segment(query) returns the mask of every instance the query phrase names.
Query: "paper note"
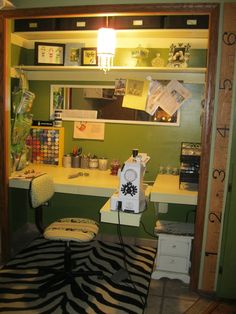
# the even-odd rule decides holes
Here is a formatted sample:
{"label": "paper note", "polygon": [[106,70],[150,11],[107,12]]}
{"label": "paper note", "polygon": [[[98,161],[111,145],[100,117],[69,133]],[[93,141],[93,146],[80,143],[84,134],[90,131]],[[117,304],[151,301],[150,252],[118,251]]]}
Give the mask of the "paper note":
{"label": "paper note", "polygon": [[176,80],[171,80],[164,89],[162,93],[158,96],[156,100],[159,106],[166,112],[171,116],[180,108],[184,101],[185,101],[191,97],[191,93],[180,83]]}
{"label": "paper note", "polygon": [[94,123],[82,121],[80,122],[74,122],[74,138],[85,139],[104,140],[105,126],[105,124],[103,123]]}
{"label": "paper note", "polygon": [[150,82],[149,80],[141,81],[143,80],[127,80],[126,87],[126,91],[125,95],[123,99],[122,107],[124,107],[139,110],[145,110],[146,106],[146,102],[147,100]]}
{"label": "paper note", "polygon": [[149,92],[146,105],[146,112],[151,115],[154,115],[159,106],[158,99],[163,92],[164,90],[164,86],[157,81],[152,80],[150,83]]}

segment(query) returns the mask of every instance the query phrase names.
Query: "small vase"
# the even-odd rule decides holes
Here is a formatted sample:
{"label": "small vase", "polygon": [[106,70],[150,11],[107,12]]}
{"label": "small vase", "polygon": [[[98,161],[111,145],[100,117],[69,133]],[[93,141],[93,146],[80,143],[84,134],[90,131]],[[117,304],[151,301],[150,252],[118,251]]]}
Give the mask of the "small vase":
{"label": "small vase", "polygon": [[164,59],[160,57],[160,53],[157,53],[155,58],[151,61],[152,67],[164,67]]}

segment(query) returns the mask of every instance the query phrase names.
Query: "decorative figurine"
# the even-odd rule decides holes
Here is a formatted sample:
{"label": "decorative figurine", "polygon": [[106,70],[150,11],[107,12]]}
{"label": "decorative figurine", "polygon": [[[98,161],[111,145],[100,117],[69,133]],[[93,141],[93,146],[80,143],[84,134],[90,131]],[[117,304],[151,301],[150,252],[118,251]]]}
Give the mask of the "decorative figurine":
{"label": "decorative figurine", "polygon": [[164,67],[164,59],[160,57],[160,53],[156,53],[156,57],[151,61],[152,67]]}
{"label": "decorative figurine", "polygon": [[137,60],[136,66],[138,67],[139,66],[146,66],[145,58],[146,59],[147,59],[149,52],[149,50],[145,48],[142,48],[140,44],[138,47],[131,51],[131,54],[132,58],[136,58]]}

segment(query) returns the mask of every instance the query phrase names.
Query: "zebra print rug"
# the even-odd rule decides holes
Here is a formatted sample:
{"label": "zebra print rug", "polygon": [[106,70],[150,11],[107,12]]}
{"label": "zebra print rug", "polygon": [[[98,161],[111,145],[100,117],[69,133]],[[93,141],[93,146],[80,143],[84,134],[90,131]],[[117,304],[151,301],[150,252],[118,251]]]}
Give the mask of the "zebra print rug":
{"label": "zebra print rug", "polygon": [[89,313],[98,314],[112,314],[116,313],[122,314],[127,313],[134,314],[143,313],[147,298],[151,274],[155,258],[156,250],[152,248],[139,246],[124,245],[125,253],[125,259],[129,276],[125,280],[119,281],[115,281],[113,275],[121,268],[125,268],[124,261],[124,252],[121,245],[108,242],[96,241],[91,244],[86,244],[74,243],[71,245],[73,252],[73,257],[76,261],[76,269],[93,270],[102,270],[104,274],[104,279],[99,279],[95,276],[76,279],[80,286],[80,291],[73,291],[70,286],[62,281],[56,287],[55,291],[50,291],[45,298],[38,297],[38,287],[42,285],[51,275],[38,275],[37,267],[44,266],[59,268],[63,268],[63,258],[64,244],[60,242],[50,241],[39,238],[34,241],[3,268],[0,271],[0,312],[5,313],[28,313],[32,314],[36,313],[77,314]]}

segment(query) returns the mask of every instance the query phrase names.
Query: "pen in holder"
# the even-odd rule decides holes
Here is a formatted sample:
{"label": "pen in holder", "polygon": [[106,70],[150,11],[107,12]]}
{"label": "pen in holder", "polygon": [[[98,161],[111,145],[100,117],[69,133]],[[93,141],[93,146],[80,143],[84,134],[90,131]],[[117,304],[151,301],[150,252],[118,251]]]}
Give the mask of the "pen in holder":
{"label": "pen in holder", "polygon": [[85,169],[89,168],[89,157],[85,155],[84,155],[82,156],[81,157],[81,168]]}
{"label": "pen in holder", "polygon": [[77,156],[72,156],[71,159],[71,167],[74,168],[79,168],[80,166],[80,156],[76,155]]}
{"label": "pen in holder", "polygon": [[72,157],[69,155],[65,155],[63,158],[63,167],[68,168],[70,168],[72,165]]}
{"label": "pen in holder", "polygon": [[100,158],[98,161],[98,166],[99,170],[101,170],[106,171],[108,167],[108,159],[106,158]]}

